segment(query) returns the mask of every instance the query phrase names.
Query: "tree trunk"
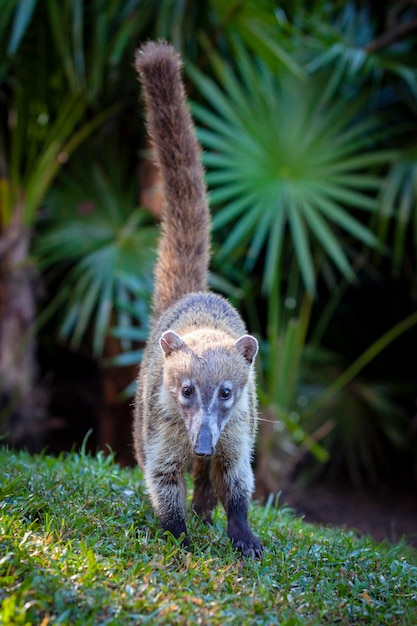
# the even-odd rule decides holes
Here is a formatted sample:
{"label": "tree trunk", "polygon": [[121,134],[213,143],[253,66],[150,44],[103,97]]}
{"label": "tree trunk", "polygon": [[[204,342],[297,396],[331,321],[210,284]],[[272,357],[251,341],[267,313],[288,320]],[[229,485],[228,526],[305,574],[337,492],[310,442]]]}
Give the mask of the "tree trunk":
{"label": "tree trunk", "polygon": [[41,393],[35,386],[36,369],[35,348],[35,340],[33,334],[33,325],[35,318],[34,271],[29,262],[28,255],[30,239],[29,230],[24,227],[22,220],[22,202],[15,207],[11,221],[0,234],[0,432],[3,441],[17,447],[25,447],[32,451],[37,450],[41,444],[41,428],[42,410]]}

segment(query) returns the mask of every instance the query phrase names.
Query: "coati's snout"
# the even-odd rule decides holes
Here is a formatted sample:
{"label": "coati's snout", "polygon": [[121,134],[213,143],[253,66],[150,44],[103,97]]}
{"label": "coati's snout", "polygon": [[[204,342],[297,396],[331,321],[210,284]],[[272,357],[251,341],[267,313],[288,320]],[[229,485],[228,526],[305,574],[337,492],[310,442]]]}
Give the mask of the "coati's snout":
{"label": "coati's snout", "polygon": [[210,457],[214,455],[215,448],[213,444],[213,439],[212,434],[208,425],[202,425],[197,435],[197,437],[193,447],[193,453],[197,456],[206,457]]}
{"label": "coati's snout", "polygon": [[170,330],[163,333],[160,339],[160,344],[165,356],[164,373],[164,382],[181,413],[187,428],[193,453],[197,456],[214,456],[219,436],[231,417],[238,402],[244,396],[250,368],[257,352],[258,346],[256,339],[246,334],[235,341],[212,335],[204,341],[200,333],[196,342],[192,333],[185,338]]}

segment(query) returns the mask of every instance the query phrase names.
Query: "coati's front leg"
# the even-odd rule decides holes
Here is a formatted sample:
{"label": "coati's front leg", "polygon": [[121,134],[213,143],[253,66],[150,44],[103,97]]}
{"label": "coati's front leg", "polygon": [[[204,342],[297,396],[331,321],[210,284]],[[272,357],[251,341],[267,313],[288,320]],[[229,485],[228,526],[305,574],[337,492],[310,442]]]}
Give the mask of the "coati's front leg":
{"label": "coati's front leg", "polygon": [[148,457],[145,469],[145,480],[147,488],[152,504],[164,531],[168,531],[177,539],[184,533],[183,545],[188,548],[189,542],[187,535],[186,520],[186,490],[181,463],[172,459],[165,459],[165,462],[158,461],[154,461]]}
{"label": "coati's front leg", "polygon": [[242,552],[246,556],[254,556],[256,559],[261,557],[264,549],[262,544],[258,538],[251,532],[247,519],[249,501],[243,496],[236,494],[227,499],[224,504],[228,520],[228,535],[234,546]]}
{"label": "coati's front leg", "polygon": [[251,531],[248,522],[248,509],[253,487],[253,473],[249,461],[240,458],[231,464],[221,459],[217,459],[213,464],[212,479],[217,494],[225,509],[228,522],[228,535],[234,546],[247,556],[261,557],[264,549],[262,543]]}

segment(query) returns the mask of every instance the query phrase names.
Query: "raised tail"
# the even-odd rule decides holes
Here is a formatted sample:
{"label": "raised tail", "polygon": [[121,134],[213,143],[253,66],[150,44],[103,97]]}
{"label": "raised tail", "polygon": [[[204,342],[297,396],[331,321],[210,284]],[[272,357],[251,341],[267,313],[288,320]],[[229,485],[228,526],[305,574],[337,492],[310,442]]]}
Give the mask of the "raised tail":
{"label": "raised tail", "polygon": [[210,218],[206,195],[200,147],[195,135],[194,126],[187,105],[181,74],[181,59],[171,44],[148,42],[136,52],[136,66],[143,88],[147,114],[147,129],[153,145],[155,161],[161,173],[163,187],[164,203],[162,222],[162,234],[158,248],[153,301],[154,318],[158,319],[162,312],[183,296],[191,292],[207,290],[210,238]]}

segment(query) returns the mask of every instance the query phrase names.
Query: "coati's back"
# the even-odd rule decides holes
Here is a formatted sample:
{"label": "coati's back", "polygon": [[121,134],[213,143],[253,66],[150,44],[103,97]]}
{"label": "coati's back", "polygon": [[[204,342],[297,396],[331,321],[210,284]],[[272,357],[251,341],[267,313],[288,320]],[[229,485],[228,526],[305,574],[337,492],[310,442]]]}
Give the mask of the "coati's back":
{"label": "coati's back", "polygon": [[255,435],[257,410],[253,362],[258,349],[257,340],[249,335],[237,311],[222,297],[207,291],[210,217],[207,203],[200,149],[185,99],[179,56],[170,45],[150,43],[144,45],[136,56],[136,66],[143,86],[147,115],[147,128],[153,146],[155,161],[161,173],[164,199],[162,230],[156,263],[151,333],[143,355],[136,394],[133,433],[137,459],[143,469],[148,492],[164,529],[178,537],[186,533],[185,516],[186,499],[183,473],[192,461],[194,469],[194,509],[208,520],[219,497],[228,515],[228,533],[234,544],[245,554],[260,556],[263,547],[247,526],[247,507],[253,488],[251,458]]}

